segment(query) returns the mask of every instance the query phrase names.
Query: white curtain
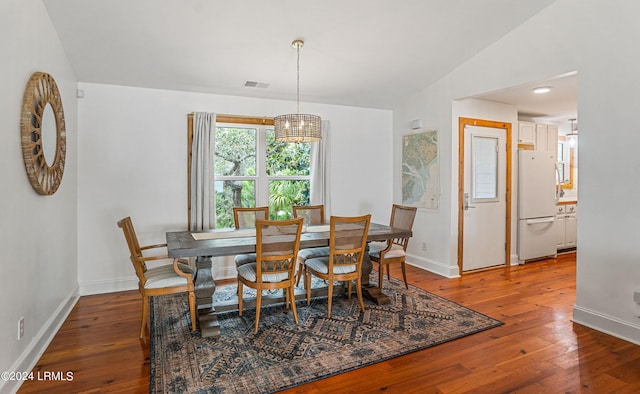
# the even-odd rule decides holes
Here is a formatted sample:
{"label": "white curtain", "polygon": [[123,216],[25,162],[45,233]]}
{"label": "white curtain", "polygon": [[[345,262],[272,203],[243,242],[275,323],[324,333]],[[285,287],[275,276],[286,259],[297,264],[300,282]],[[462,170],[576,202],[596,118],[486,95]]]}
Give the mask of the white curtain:
{"label": "white curtain", "polygon": [[328,217],[331,215],[331,208],[329,175],[330,161],[329,157],[330,153],[330,122],[327,120],[322,120],[322,140],[311,144],[311,169],[310,192],[310,205],[319,205],[324,204],[325,216]]}
{"label": "white curtain", "polygon": [[192,145],[191,180],[191,231],[200,231],[215,228],[215,201],[213,176],[214,170],[215,128],[215,123],[216,115],[212,113],[196,112],[193,117],[194,133]]}

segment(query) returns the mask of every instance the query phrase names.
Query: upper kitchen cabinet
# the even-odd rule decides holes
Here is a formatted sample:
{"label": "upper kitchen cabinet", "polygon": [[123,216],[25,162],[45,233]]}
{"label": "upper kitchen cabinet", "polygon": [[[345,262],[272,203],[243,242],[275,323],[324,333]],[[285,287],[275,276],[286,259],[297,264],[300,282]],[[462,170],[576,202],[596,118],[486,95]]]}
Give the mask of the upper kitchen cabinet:
{"label": "upper kitchen cabinet", "polygon": [[525,149],[530,149],[538,151],[546,151],[557,152],[558,142],[558,127],[554,125],[548,125],[529,122],[519,122],[518,143],[520,145]]}
{"label": "upper kitchen cabinet", "polygon": [[520,122],[519,125],[518,140],[518,144],[529,145],[535,145],[536,139],[536,124],[528,122]]}
{"label": "upper kitchen cabinet", "polygon": [[558,127],[553,125],[536,124],[536,135],[535,150],[543,150],[548,151],[557,152],[558,136]]}

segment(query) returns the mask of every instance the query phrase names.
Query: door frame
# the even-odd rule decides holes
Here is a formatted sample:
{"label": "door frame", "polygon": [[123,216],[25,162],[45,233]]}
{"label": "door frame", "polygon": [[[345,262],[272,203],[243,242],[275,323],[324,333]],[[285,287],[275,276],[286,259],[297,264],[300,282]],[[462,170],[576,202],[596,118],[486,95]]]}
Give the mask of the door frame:
{"label": "door frame", "polygon": [[464,147],[464,130],[467,125],[473,126],[486,127],[505,130],[506,136],[506,184],[505,233],[505,267],[509,267],[510,260],[511,240],[511,212],[512,190],[512,123],[470,118],[459,117],[458,121],[459,125],[458,156],[458,240],[457,250],[458,254],[457,258],[459,270],[459,274],[463,275],[463,255],[464,225],[464,156],[465,152]]}

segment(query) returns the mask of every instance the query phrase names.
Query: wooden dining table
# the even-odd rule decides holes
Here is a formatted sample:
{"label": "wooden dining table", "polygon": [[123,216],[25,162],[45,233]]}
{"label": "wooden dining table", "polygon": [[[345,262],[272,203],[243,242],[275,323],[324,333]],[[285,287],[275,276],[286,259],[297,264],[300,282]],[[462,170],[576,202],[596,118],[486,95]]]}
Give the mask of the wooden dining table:
{"label": "wooden dining table", "polygon": [[[256,244],[255,229],[217,229],[201,232],[179,231],[165,233],[169,258],[177,258],[196,257],[195,292],[198,318],[202,337],[220,336],[220,329],[216,313],[238,309],[237,299],[227,302],[215,304],[213,296],[215,291],[215,283],[213,273],[213,257],[230,256],[256,252]],[[363,258],[361,284],[364,296],[379,304],[389,303],[389,298],[382,291],[370,282],[369,277],[372,270],[372,265],[367,252]],[[328,246],[330,234],[329,225],[305,227],[300,242],[300,249]],[[400,229],[377,223],[370,223],[367,241],[384,241],[389,239],[411,237],[411,230]],[[263,298],[263,305],[285,301],[282,295],[270,295]],[[312,296],[326,295],[326,288],[312,290]],[[255,306],[255,301],[248,300],[243,303],[248,307]],[[306,297],[304,292],[296,293],[296,299]]]}

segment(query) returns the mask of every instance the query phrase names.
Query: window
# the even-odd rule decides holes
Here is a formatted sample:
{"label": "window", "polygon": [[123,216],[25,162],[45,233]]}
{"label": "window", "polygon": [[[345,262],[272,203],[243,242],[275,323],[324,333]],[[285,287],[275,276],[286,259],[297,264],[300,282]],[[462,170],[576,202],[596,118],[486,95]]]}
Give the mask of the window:
{"label": "window", "polygon": [[557,157],[558,164],[557,175],[557,183],[561,185],[570,183],[570,164],[568,159],[569,157],[569,144],[567,144],[565,138],[559,137]]}
{"label": "window", "polygon": [[236,206],[251,207],[269,205],[270,219],[283,219],[292,218],[292,205],[310,205],[310,181],[311,147],[310,143],[292,144],[276,142],[272,126],[243,125],[218,123],[215,136],[214,181],[216,204],[216,227],[234,227],[232,208]]}
{"label": "window", "polygon": [[474,202],[485,201],[494,201],[497,199],[498,187],[498,138],[473,136],[472,145],[472,190]]}

